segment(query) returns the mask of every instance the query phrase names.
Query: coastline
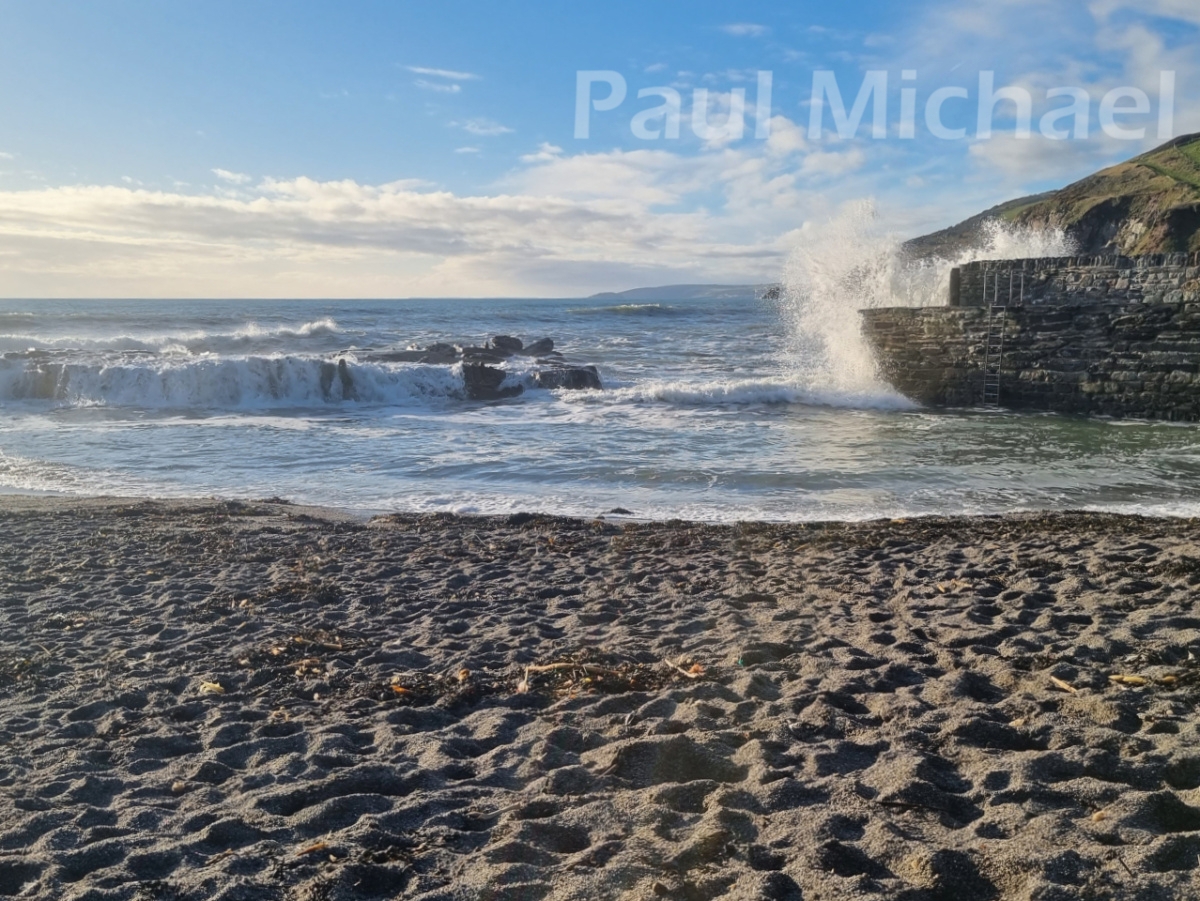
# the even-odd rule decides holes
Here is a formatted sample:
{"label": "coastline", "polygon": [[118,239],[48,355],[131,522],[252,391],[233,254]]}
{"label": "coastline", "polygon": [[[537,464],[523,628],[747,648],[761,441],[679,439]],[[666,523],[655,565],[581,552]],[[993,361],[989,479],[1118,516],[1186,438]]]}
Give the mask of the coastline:
{"label": "coastline", "polygon": [[368,520],[345,512],[264,502],[171,501],[0,495],[0,781],[0,894],[42,898],[855,898],[1102,898],[1187,892],[1200,845],[1200,758],[1192,751],[1200,726],[1200,622],[1191,597],[1200,581],[1200,520],[1068,512],[870,522],[715,525],[516,516],[389,515]]}

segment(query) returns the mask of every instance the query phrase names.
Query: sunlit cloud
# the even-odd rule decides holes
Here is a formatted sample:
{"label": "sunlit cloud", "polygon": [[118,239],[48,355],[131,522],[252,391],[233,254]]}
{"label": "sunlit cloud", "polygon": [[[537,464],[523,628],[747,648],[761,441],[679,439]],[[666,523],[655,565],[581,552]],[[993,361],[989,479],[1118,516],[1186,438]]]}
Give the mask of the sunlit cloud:
{"label": "sunlit cloud", "polygon": [[433,82],[423,79],[418,79],[414,81],[415,86],[424,90],[443,93],[450,93],[455,94],[460,93],[462,89],[460,84],[454,83],[447,83]]}
{"label": "sunlit cloud", "polygon": [[764,25],[752,23],[735,23],[722,26],[721,30],[732,36],[743,37],[760,37],[766,35],[770,30]]}
{"label": "sunlit cloud", "polygon": [[418,75],[440,78],[456,82],[467,81],[480,80],[481,76],[473,73],[446,69],[412,66],[404,66],[408,71]]}
{"label": "sunlit cloud", "polygon": [[218,168],[210,170],[222,181],[237,185],[242,185],[250,183],[253,179],[249,175]]}
{"label": "sunlit cloud", "polygon": [[524,155],[520,167],[488,191],[461,195],[414,179],[371,185],[352,180],[324,181],[308,178],[264,178],[249,187],[248,176],[220,170],[226,176],[240,177],[238,193],[218,187],[207,193],[96,185],[0,192],[0,240],[14,252],[0,258],[0,277],[28,296],[171,296],[211,294],[242,296],[445,296],[504,293],[569,296],[607,289],[632,278],[668,282],[694,278],[717,282],[760,282],[776,278],[799,226],[824,207],[822,197],[799,182],[794,155],[803,151],[792,124],[779,120],[784,150],[764,142],[695,153],[659,149],[573,154],[549,142]]}
{"label": "sunlit cloud", "polygon": [[498,136],[504,134],[513,133],[514,129],[503,125],[487,118],[474,118],[461,122],[454,122],[450,123],[452,127],[457,127],[473,135],[487,137]]}

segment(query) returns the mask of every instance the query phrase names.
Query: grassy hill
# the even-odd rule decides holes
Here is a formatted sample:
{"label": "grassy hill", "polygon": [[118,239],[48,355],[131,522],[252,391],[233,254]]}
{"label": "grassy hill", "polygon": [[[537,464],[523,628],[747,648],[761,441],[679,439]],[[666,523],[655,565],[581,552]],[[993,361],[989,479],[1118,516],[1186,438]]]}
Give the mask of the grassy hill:
{"label": "grassy hill", "polygon": [[1031,227],[1062,227],[1078,241],[1081,253],[1120,253],[1129,255],[1200,250],[1200,133],[1177,138],[1157,149],[1097,173],[1060,190],[1010,201],[944,230],[910,241],[906,247],[917,256],[949,255],[974,242],[984,221],[996,218]]}

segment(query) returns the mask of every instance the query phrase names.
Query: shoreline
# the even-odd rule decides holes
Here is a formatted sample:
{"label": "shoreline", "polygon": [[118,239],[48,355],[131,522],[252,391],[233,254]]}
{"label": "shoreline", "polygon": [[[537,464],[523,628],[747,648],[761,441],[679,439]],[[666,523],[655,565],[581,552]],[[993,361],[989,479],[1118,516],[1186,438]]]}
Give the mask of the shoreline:
{"label": "shoreline", "polygon": [[1200,521],[1085,512],[815,523],[704,523],[399,513],[366,520],[328,509],[264,502],[0,496],[0,508],[0,806],[0,895],[51,899],[449,899],[718,898],[1084,899],[1182,896],[1194,882],[1200,845],[1200,622],[1193,597],[1200,582]]}
{"label": "shoreline", "polygon": [[1067,517],[1099,517],[1179,523],[1200,522],[1200,513],[1172,513],[1153,508],[1145,512],[1095,507],[1021,509],[1008,511],[951,513],[925,512],[870,516],[854,519],[763,519],[709,520],[678,517],[646,518],[632,512],[600,511],[593,515],[557,514],[535,509],[497,512],[370,509],[300,502],[278,497],[253,498],[219,495],[197,496],[97,495],[0,490],[0,515],[12,512],[65,512],[75,508],[98,511],[121,507],[150,505],[180,512],[219,506],[280,510],[335,522],[368,524],[373,520],[393,517],[422,518],[456,518],[468,521],[505,521],[513,517],[589,523],[598,521],[617,525],[686,526],[709,528],[733,528],[749,526],[778,527],[865,527],[893,523],[940,523],[1006,520],[1035,521]]}

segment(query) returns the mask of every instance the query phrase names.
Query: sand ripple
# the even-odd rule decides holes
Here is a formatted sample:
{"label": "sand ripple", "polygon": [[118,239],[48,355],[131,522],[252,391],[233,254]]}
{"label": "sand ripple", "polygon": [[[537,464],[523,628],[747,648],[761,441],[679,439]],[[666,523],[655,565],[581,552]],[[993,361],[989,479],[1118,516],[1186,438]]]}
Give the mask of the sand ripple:
{"label": "sand ripple", "polygon": [[1193,600],[1200,577],[1199,524],[1084,514],[839,525],[614,524],[535,517],[396,516],[363,523],[278,504],[66,502],[6,499],[0,527],[0,897],[91,899],[805,899],[1077,899],[1186,897],[1195,890],[1200,849],[1200,619]]}

